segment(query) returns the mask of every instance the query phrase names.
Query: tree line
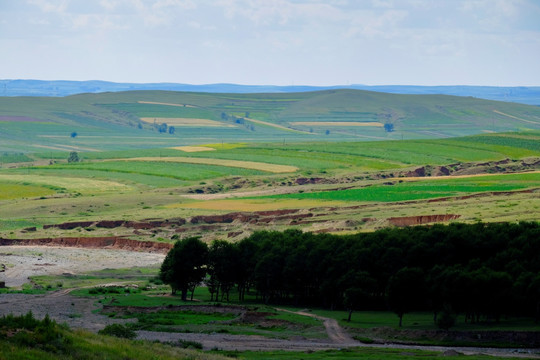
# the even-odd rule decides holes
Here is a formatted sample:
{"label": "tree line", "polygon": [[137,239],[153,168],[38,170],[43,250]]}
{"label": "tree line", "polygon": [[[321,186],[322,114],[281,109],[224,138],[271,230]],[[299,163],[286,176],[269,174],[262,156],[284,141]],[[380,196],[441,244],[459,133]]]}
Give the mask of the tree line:
{"label": "tree line", "polygon": [[393,310],[399,317],[400,324],[405,313],[416,310],[433,311],[435,321],[443,328],[451,327],[456,314],[464,314],[467,321],[473,323],[486,320],[498,321],[504,315],[530,316],[540,321],[540,225],[535,222],[474,224],[455,224],[382,229],[375,232],[343,235],[303,233],[299,230],[257,232],[235,244],[219,239],[208,245],[197,238],[188,238],[177,242],[165,258],[160,270],[160,279],[171,286],[173,294],[180,290],[183,299],[204,281],[214,301],[228,300],[232,288],[237,290],[239,300],[243,301],[248,291],[255,293],[259,301],[264,303],[319,306],[334,309],[348,309],[349,315],[358,310]]}

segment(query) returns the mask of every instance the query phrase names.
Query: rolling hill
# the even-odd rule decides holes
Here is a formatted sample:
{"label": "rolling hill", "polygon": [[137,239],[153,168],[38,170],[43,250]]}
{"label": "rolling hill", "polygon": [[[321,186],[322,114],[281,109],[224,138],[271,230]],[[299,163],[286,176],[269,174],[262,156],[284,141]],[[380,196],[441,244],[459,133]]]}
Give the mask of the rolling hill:
{"label": "rolling hill", "polygon": [[84,93],[93,93],[141,90],[154,90],[215,93],[287,93],[343,89],[355,89],[400,94],[433,94],[463,96],[470,96],[490,100],[514,102],[532,105],[540,105],[540,87],[536,86],[505,87],[497,86],[466,86],[462,85],[440,86],[392,85],[365,85],[359,84],[332,86],[318,86],[296,85],[283,86],[267,85],[245,85],[224,83],[199,85],[176,83],[119,83],[95,80],[91,81],[41,80],[14,80],[6,79],[0,81],[0,96],[66,96]]}
{"label": "rolling hill", "polygon": [[135,91],[76,95],[64,97],[0,97],[0,152],[93,151],[165,147],[206,143],[232,142],[341,141],[445,138],[495,132],[540,130],[540,108],[527,105],[444,95],[409,95],[382,93],[359,90],[326,90],[313,92],[250,94],[203,93],[159,91]]}

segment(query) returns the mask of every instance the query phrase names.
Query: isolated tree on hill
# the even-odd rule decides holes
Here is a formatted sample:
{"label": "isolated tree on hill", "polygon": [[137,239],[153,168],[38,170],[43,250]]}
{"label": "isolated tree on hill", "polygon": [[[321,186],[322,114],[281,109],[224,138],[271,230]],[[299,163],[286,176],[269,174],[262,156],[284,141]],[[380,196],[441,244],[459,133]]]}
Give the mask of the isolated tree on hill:
{"label": "isolated tree on hill", "polygon": [[73,138],[77,137],[78,133],[77,135],[77,132],[72,132],[70,135],[71,138]]}
{"label": "isolated tree on hill", "polygon": [[394,130],[394,124],[390,123],[385,123],[384,126],[384,130],[387,132],[393,132]]}
{"label": "isolated tree on hill", "polygon": [[166,133],[168,128],[168,125],[165,123],[163,123],[157,126],[157,128],[159,133]]}
{"label": "isolated tree on hill", "polygon": [[80,162],[80,159],[77,152],[75,151],[71,151],[68,159],[68,163]]}
{"label": "isolated tree on hill", "polygon": [[206,274],[206,266],[208,254],[208,246],[197,237],[191,237],[176,242],[174,246],[168,253],[161,266],[159,276],[164,283],[170,285],[173,295],[180,289],[182,300],[186,301],[188,290],[201,282],[204,278]]}
{"label": "isolated tree on hill", "polygon": [[175,133],[175,127],[173,126],[169,126],[168,131],[168,133],[172,135],[173,134]]}

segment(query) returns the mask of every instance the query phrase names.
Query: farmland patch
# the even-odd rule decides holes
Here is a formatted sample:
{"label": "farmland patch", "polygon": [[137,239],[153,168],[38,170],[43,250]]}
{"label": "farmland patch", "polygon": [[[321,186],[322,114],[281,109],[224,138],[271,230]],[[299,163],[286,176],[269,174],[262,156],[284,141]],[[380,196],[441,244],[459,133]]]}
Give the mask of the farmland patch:
{"label": "farmland patch", "polygon": [[319,122],[303,121],[299,121],[297,122],[291,122],[291,125],[306,126],[324,126],[347,127],[383,127],[383,124],[379,122],[353,122],[355,121],[345,122],[338,121],[334,122],[324,121]]}
{"label": "farmland patch", "polygon": [[22,182],[38,186],[51,186],[64,188],[70,191],[74,191],[82,193],[90,193],[116,191],[122,191],[131,190],[130,186],[116,182],[110,181],[90,179],[69,177],[63,177],[35,175],[5,174],[0,174],[0,181]]}
{"label": "farmland patch", "polygon": [[180,146],[178,147],[174,147],[171,149],[181,150],[179,151],[188,152],[195,152],[209,151],[213,151],[217,150],[211,147],[203,146]]}
{"label": "farmland patch", "polygon": [[160,102],[142,101],[137,101],[138,103],[143,104],[150,104],[161,105],[172,106],[183,107],[196,108],[197,106],[186,104],[182,104],[166,103]]}
{"label": "farmland patch", "polygon": [[207,119],[195,118],[173,118],[151,117],[144,117],[140,119],[147,123],[159,123],[165,123],[170,126],[187,127],[234,127],[234,125],[227,124],[217,121]]}
{"label": "farmland patch", "polygon": [[[298,168],[294,166],[255,162],[249,161],[229,160],[209,158],[199,158],[177,157],[169,157],[165,158],[153,157],[144,157],[140,158],[135,158],[125,159],[124,161],[132,161],[173,162],[195,164],[216,165],[220,166],[242,168],[262,171],[274,173],[286,173],[298,171]],[[123,161],[122,159],[117,159],[117,161]]]}
{"label": "farmland patch", "polygon": [[510,174],[461,178],[455,179],[449,178],[436,180],[427,178],[422,180],[403,182],[394,181],[381,185],[376,185],[355,189],[321,192],[276,195],[265,197],[276,199],[310,199],[367,202],[387,202],[404,201],[457,196],[461,194],[468,194],[484,192],[500,192],[520,190],[530,188],[536,188],[540,186],[540,173],[525,173],[523,174]]}
{"label": "farmland patch", "polygon": [[244,199],[238,200],[226,199],[224,200],[211,200],[202,202],[198,202],[177,204],[172,204],[165,206],[168,208],[186,208],[195,209],[216,210],[239,211],[263,211],[287,209],[298,208],[308,208],[324,206],[339,206],[345,204],[343,201],[331,201],[307,199],[299,200],[285,200],[263,199]]}
{"label": "farmland patch", "polygon": [[22,198],[28,198],[45,196],[54,194],[56,191],[53,189],[43,186],[25,183],[0,182],[0,200],[4,200]]}
{"label": "farmland patch", "polygon": [[309,132],[292,129],[281,125],[254,119],[250,118],[245,118],[247,121],[265,126],[267,126],[287,131],[292,132],[307,134],[312,134]]}
{"label": "farmland patch", "polygon": [[0,116],[0,122],[46,122],[44,121],[39,119],[23,116],[15,116],[4,115]]}

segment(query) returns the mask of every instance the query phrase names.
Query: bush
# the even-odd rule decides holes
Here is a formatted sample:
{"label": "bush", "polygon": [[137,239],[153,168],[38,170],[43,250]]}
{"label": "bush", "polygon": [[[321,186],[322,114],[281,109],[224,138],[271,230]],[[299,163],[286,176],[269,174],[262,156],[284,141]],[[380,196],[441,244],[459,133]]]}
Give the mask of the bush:
{"label": "bush", "polygon": [[19,316],[8,315],[0,318],[0,339],[5,339],[20,346],[32,348],[37,348],[52,352],[66,352],[68,344],[71,344],[71,339],[65,337],[59,326],[46,315],[43,320],[36,320],[31,311],[25,315]]}
{"label": "bush", "polygon": [[447,330],[454,326],[456,321],[456,319],[455,315],[450,312],[451,311],[445,309],[440,315],[437,320],[437,326],[441,329]]}
{"label": "bush", "polygon": [[190,348],[202,350],[203,347],[201,343],[193,341],[184,340],[180,339],[179,342],[180,347],[185,348],[185,349]]}
{"label": "bush", "polygon": [[110,324],[112,325],[108,325],[103,329],[99,331],[98,330],[98,334],[118,337],[120,338],[133,339],[138,335],[132,329],[125,325],[119,324]]}

